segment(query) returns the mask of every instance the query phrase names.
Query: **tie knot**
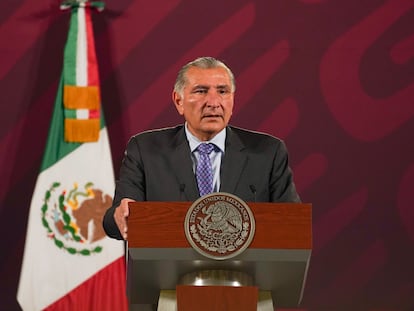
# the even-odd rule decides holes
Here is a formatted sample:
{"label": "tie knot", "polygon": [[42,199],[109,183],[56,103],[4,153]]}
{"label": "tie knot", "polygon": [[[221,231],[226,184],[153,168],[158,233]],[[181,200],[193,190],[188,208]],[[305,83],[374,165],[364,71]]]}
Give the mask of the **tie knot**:
{"label": "tie knot", "polygon": [[214,144],[208,143],[201,143],[197,148],[198,151],[202,154],[207,154],[207,155],[211,153],[214,149]]}

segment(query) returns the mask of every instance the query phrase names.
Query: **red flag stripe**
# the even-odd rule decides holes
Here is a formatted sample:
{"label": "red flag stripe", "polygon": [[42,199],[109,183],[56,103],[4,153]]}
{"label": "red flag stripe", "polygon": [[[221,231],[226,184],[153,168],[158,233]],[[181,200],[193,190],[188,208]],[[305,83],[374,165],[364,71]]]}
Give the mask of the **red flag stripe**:
{"label": "red flag stripe", "polygon": [[88,62],[87,66],[88,74],[88,86],[99,86],[99,79],[98,74],[97,59],[96,55],[94,38],[92,21],[91,16],[91,7],[86,7],[85,10],[85,23],[87,39],[87,56]]}
{"label": "red flag stripe", "polygon": [[[128,304],[126,295],[125,278],[125,260],[124,256],[119,258],[95,274],[93,276],[58,300],[43,310],[48,311],[68,311],[79,310],[79,306],[87,307],[87,310],[112,311],[115,310],[120,311],[124,311],[128,310]],[[108,294],[102,295],[96,295],[98,288],[100,292]]]}

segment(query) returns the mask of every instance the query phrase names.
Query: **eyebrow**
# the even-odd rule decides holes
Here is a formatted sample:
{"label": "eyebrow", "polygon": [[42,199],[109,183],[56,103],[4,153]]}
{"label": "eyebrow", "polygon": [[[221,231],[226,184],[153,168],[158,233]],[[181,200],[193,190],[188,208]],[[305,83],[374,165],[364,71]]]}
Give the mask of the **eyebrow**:
{"label": "eyebrow", "polygon": [[[193,87],[193,91],[195,89],[208,89],[212,88],[211,86],[203,85],[197,85]],[[224,84],[225,85],[218,85],[213,87],[213,88],[218,89],[228,89],[232,88],[228,85]]]}
{"label": "eyebrow", "polygon": [[204,85],[197,85],[192,88],[194,89],[208,89],[211,87]]}
{"label": "eyebrow", "polygon": [[231,87],[230,86],[225,84],[226,85],[220,85],[216,86],[216,89],[231,89]]}

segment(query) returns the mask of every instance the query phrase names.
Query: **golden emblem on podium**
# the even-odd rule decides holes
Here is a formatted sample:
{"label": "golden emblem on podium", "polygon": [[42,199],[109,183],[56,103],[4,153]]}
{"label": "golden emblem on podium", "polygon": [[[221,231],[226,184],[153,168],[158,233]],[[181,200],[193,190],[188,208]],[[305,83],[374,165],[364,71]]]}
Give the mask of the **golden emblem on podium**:
{"label": "golden emblem on podium", "polygon": [[255,228],[255,220],[252,212],[246,203],[235,195],[223,192],[218,192],[205,195],[194,202],[187,212],[184,224],[186,237],[188,241],[195,250],[206,257],[217,260],[225,260],[236,256],[242,253],[250,244],[254,236]]}

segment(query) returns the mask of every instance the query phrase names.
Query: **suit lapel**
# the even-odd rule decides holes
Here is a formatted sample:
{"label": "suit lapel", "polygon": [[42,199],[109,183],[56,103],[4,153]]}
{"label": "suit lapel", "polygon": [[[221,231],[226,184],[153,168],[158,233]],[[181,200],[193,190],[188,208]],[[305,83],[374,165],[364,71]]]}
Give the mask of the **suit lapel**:
{"label": "suit lapel", "polygon": [[177,134],[171,145],[171,151],[170,149],[172,163],[171,164],[172,170],[177,177],[178,182],[183,188],[185,196],[188,201],[193,201],[198,199],[199,195],[196,183],[195,174],[194,176],[192,165],[191,152],[185,136],[184,127]]}
{"label": "suit lapel", "polygon": [[222,160],[221,171],[221,182],[220,191],[230,193],[234,193],[242,172],[244,168],[247,164],[247,157],[242,151],[245,147],[240,139],[230,127],[227,127],[226,146],[225,152],[224,156]]}

